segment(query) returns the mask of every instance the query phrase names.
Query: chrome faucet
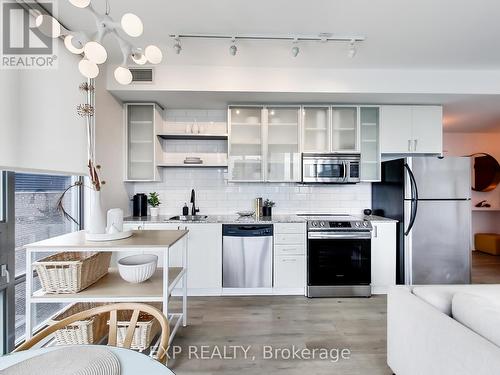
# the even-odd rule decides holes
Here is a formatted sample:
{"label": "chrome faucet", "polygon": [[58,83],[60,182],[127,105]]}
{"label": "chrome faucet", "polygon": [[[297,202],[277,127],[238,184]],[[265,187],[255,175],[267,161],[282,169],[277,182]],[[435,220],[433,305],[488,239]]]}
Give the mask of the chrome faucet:
{"label": "chrome faucet", "polygon": [[196,208],[195,201],[195,191],[193,188],[191,192],[191,196],[190,203],[192,204],[191,213],[192,216],[196,216],[197,212],[201,211],[198,209],[200,208]]}

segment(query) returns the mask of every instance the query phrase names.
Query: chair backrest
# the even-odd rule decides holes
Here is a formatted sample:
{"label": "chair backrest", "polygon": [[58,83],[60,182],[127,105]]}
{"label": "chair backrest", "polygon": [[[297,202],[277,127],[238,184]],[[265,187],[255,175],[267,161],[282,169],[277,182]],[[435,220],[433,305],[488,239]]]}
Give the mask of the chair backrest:
{"label": "chair backrest", "polygon": [[161,331],[159,346],[155,356],[158,361],[165,363],[166,352],[170,333],[169,324],[167,319],[159,310],[152,306],[146,304],[136,303],[118,303],[99,306],[91,309],[79,312],[61,320],[49,326],[18,347],[15,351],[22,351],[31,348],[45,338],[57,331],[77,321],[86,319],[93,316],[103,314],[109,312],[110,316],[109,322],[108,345],[112,346],[116,346],[118,325],[118,311],[125,310],[131,310],[133,311],[123,344],[123,347],[130,348],[137,322],[142,311],[151,315],[160,323]]}

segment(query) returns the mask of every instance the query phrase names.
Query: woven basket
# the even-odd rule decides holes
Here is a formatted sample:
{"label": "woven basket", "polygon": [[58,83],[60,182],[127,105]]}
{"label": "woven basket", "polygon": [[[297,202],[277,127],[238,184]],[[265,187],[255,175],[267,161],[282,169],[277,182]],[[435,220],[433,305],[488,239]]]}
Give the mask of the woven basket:
{"label": "woven basket", "polygon": [[[132,342],[130,348],[141,352],[148,348],[154,338],[159,332],[161,327],[159,321],[151,315],[141,311],[133,336]],[[133,311],[131,310],[123,310],[118,311],[117,322],[117,346],[122,348],[126,335],[126,331],[129,326]],[[161,311],[162,303],[147,303]]]}
{"label": "woven basket", "polygon": [[90,286],[108,273],[111,256],[111,252],[64,252],[52,255],[33,263],[35,269],[40,279],[43,291],[50,294],[57,294],[76,293]]}
{"label": "woven basket", "polygon": [[[104,338],[107,333],[107,321],[109,317],[109,313],[98,315],[79,321],[73,323],[55,332],[55,336],[57,345],[72,345],[93,344],[97,344]],[[79,312],[103,305],[103,303],[76,303],[69,306],[61,312],[54,316],[51,320],[52,324],[61,320]]]}

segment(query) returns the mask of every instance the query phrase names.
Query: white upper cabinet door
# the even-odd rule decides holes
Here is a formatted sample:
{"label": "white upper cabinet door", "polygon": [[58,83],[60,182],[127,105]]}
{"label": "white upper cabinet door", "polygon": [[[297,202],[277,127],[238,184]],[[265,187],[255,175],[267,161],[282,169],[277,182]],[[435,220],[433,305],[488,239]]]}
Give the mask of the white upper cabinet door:
{"label": "white upper cabinet door", "polygon": [[331,124],[331,152],[355,152],[359,151],[358,142],[358,107],[332,107],[331,112],[332,119]]}
{"label": "white upper cabinet door", "polygon": [[412,106],[412,153],[438,154],[442,153],[442,106]]}
{"label": "white upper cabinet door", "polygon": [[301,170],[300,137],[300,107],[268,107],[266,112],[267,116],[267,176],[266,181],[279,182],[297,182],[301,180],[300,172]]}
{"label": "white upper cabinet door", "polygon": [[380,106],[380,145],[381,153],[391,153],[402,154],[411,152],[412,142],[412,106]]}
{"label": "white upper cabinet door", "polygon": [[310,152],[314,153],[329,152],[330,148],[330,135],[329,106],[313,106],[309,107],[305,106],[303,108],[303,152]]}
{"label": "white upper cabinet door", "polygon": [[262,165],[263,161],[263,138],[262,107],[230,107],[228,112],[229,132],[228,162],[229,166],[229,181],[263,181],[264,177]]}

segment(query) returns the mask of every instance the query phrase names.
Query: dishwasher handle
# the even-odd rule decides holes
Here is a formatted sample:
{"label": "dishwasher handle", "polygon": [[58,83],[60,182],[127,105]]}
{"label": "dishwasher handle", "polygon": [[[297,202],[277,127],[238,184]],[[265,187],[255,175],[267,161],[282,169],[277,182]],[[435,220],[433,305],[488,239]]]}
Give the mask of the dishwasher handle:
{"label": "dishwasher handle", "polygon": [[223,225],[223,236],[238,237],[254,237],[273,236],[273,225],[256,225],[250,224],[252,225]]}

